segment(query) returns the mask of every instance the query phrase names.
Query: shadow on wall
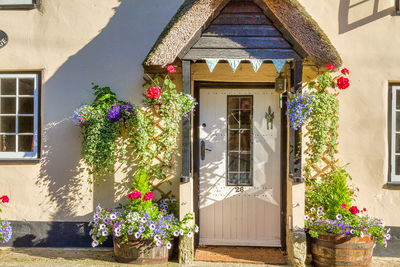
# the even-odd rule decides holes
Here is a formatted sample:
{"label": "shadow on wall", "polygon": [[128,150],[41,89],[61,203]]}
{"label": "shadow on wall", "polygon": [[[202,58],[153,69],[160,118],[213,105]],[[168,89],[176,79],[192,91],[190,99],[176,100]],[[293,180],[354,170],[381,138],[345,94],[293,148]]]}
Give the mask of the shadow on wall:
{"label": "shadow on wall", "polygon": [[[394,1],[370,0],[340,0],[339,13],[339,35],[355,29],[362,26],[380,19],[386,16],[395,15],[395,10]],[[382,5],[387,4],[387,2],[390,2],[390,7],[382,8]],[[354,19],[350,18],[354,17]]]}
{"label": "shadow on wall", "polygon": [[[104,206],[112,207],[116,206],[115,200],[116,196],[115,185],[120,193],[113,176],[109,177],[106,183],[99,187],[94,187],[93,198],[88,200],[87,174],[80,162],[81,141],[79,128],[73,126],[71,118],[74,109],[78,106],[92,101],[91,82],[109,86],[115,91],[120,98],[139,105],[142,96],[143,70],[141,64],[154,42],[177,9],[182,1],[171,1],[166,6],[164,0],[121,0],[119,6],[115,8],[115,13],[105,28],[101,30],[97,36],[77,53],[69,58],[43,86],[42,99],[42,156],[40,174],[36,182],[41,191],[46,193],[47,201],[40,209],[53,211],[51,221],[71,221],[80,222],[89,220],[94,206],[100,203]],[[32,244],[47,243],[30,235],[29,239]],[[47,232],[49,239],[51,234],[60,230],[58,226],[54,229],[50,228]]]}

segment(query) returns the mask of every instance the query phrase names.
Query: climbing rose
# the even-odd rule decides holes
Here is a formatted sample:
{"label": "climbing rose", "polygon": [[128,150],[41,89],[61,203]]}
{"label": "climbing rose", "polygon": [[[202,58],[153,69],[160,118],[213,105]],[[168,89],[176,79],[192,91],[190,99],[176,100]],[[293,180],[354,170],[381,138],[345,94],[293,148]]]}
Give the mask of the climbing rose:
{"label": "climbing rose", "polygon": [[129,194],[128,195],[129,199],[134,200],[134,199],[138,199],[142,197],[142,195],[139,191],[135,190],[131,193]]}
{"label": "climbing rose", "polygon": [[332,64],[329,64],[325,67],[329,70],[332,70],[336,67]]}
{"label": "climbing rose", "polygon": [[358,214],[360,212],[357,207],[358,206],[353,206],[348,210],[353,214]]}
{"label": "climbing rose", "polygon": [[173,65],[168,65],[167,67],[167,71],[170,73],[176,73],[176,70]]}
{"label": "climbing rose", "polygon": [[341,71],[342,74],[347,74],[348,75],[349,74],[349,70],[347,68],[343,68]]}
{"label": "climbing rose", "polygon": [[1,196],[3,197],[0,197],[0,201],[1,199],[3,203],[8,203],[9,201],[9,197],[5,195]]}
{"label": "climbing rose", "polygon": [[343,209],[347,209],[347,208],[346,204],[342,204],[341,206]]}
{"label": "climbing rose", "polygon": [[148,192],[144,195],[143,200],[144,201],[145,201],[149,200],[154,199],[155,195],[151,192]]}
{"label": "climbing rose", "polygon": [[337,85],[339,89],[343,90],[349,87],[350,83],[349,85],[349,79],[342,76],[343,77],[340,77],[337,81]]}
{"label": "climbing rose", "polygon": [[161,96],[161,92],[159,88],[157,87],[151,87],[148,91],[148,96],[149,98],[154,100],[155,99],[159,98]]}

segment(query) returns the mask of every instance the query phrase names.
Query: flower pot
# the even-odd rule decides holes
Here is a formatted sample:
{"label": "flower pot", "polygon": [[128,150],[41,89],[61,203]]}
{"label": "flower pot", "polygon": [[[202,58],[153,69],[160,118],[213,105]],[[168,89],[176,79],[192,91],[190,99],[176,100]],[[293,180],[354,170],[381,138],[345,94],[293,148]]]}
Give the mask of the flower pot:
{"label": "flower pot", "polygon": [[362,238],[360,237],[347,237],[330,234],[319,234],[318,238],[313,238],[311,247],[312,257],[314,265],[318,267],[337,266],[370,266],[371,264],[374,243],[373,238],[367,237]]}
{"label": "flower pot", "polygon": [[147,239],[143,240],[138,240],[131,236],[127,243],[123,243],[121,239],[114,237],[114,257],[116,261],[124,263],[145,264],[159,264],[168,262],[168,249],[165,247],[157,247],[151,240]]}

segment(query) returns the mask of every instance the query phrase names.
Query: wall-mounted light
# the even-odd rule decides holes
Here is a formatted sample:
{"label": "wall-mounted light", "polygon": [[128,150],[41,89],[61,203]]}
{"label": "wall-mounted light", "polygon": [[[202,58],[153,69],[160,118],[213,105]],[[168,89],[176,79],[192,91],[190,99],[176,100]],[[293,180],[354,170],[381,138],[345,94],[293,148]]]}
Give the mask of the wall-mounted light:
{"label": "wall-mounted light", "polygon": [[276,78],[275,83],[275,91],[279,93],[284,93],[286,90],[286,79],[282,76],[280,75]]}

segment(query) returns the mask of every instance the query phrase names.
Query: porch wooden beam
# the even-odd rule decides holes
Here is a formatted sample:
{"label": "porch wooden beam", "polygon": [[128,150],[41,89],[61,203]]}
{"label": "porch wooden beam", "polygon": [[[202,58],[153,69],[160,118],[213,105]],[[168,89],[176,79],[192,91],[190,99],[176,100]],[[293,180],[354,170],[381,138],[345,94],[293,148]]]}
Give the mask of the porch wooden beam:
{"label": "porch wooden beam", "polygon": [[[182,151],[181,155],[182,159],[182,172],[180,181],[185,183],[190,181],[191,171],[191,117],[190,116],[183,118],[182,131]],[[191,60],[182,60],[182,89],[183,93],[187,94],[191,94]]]}

